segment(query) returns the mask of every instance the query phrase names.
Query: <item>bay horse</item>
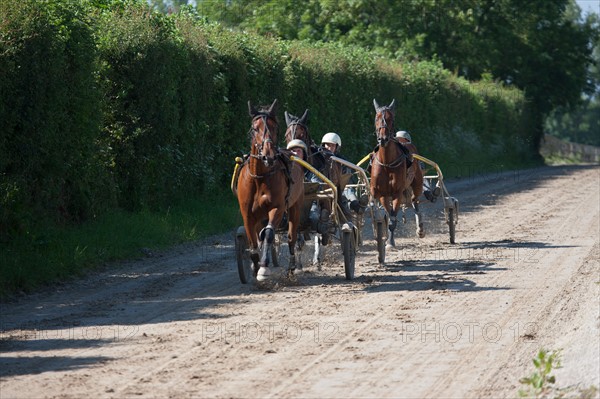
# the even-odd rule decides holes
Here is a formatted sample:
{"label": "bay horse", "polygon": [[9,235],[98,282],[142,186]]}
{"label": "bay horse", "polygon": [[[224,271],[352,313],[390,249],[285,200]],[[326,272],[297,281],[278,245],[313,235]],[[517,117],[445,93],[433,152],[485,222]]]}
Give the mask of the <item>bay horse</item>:
{"label": "bay horse", "polygon": [[302,140],[306,145],[308,147],[307,162],[320,171],[324,168],[326,161],[325,157],[321,154],[319,154],[319,148],[310,135],[307,123],[309,110],[307,108],[301,118],[284,111],[284,114],[287,127],[286,129],[285,136],[286,144],[295,139]]}
{"label": "bay horse", "polygon": [[308,146],[307,162],[335,184],[338,190],[338,198],[341,198],[342,192],[342,165],[330,159],[334,154],[321,147],[316,144],[310,135],[307,123],[308,112],[307,108],[301,118],[291,114],[286,111],[284,112],[287,128],[285,134],[286,144],[295,139],[301,140]]}
{"label": "bay horse", "polygon": [[[286,144],[295,139],[302,140],[308,148],[308,152],[306,161],[330,180],[336,186],[338,194],[338,203],[343,211],[346,207],[342,206],[342,165],[330,159],[334,154],[326,150],[322,147],[316,145],[314,141],[310,135],[307,123],[309,110],[307,108],[302,116],[298,117],[285,111],[284,113],[287,127],[285,135]],[[319,204],[320,208],[326,210],[326,215],[322,213],[317,216],[323,224],[327,224],[332,210],[332,204],[328,201],[321,201]],[[323,244],[327,246],[327,240],[325,237]],[[317,230],[322,230],[327,229],[324,227]]]}
{"label": "bay horse", "polygon": [[[333,154],[316,144],[310,135],[308,127],[308,109],[306,109],[302,116],[298,117],[285,111],[284,114],[287,126],[285,134],[286,143],[290,143],[294,139],[302,140],[307,146],[308,152],[306,161],[330,180],[336,187],[338,194],[338,203],[344,212],[347,208],[343,205],[342,192],[342,165],[330,159]],[[313,264],[317,265],[320,263],[321,245],[328,245],[330,233],[333,227],[330,218],[333,205],[330,201],[324,200],[318,201],[318,207],[313,204],[308,216],[310,227],[318,233],[315,236],[315,250],[313,258]]]}
{"label": "bay horse", "polygon": [[286,211],[288,215],[288,244],[290,256],[289,272],[293,272],[296,264],[295,248],[304,194],[303,171],[300,165],[286,160],[277,145],[278,123],[275,110],[277,101],[276,98],[269,108],[264,107],[257,111],[248,100],[248,108],[251,119],[251,127],[249,131],[251,142],[250,154],[240,170],[237,187],[237,195],[246,233],[250,246],[252,265],[257,281],[267,280],[270,274],[271,250],[275,236],[275,231],[280,225]]}
{"label": "bay horse", "polygon": [[[416,146],[409,149],[397,142],[394,136],[395,99],[387,106],[380,106],[374,98],[373,102],[376,113],[375,122],[377,145],[371,156],[371,173],[370,188],[372,196],[377,199],[385,209],[389,216],[388,228],[390,232],[388,246],[395,247],[394,233],[397,223],[397,215],[408,196],[415,213],[417,228],[416,233],[419,238],[423,238],[425,234],[418,199],[423,191],[423,174],[416,160],[412,160],[411,151],[416,152]],[[409,194],[412,188],[412,195]]]}

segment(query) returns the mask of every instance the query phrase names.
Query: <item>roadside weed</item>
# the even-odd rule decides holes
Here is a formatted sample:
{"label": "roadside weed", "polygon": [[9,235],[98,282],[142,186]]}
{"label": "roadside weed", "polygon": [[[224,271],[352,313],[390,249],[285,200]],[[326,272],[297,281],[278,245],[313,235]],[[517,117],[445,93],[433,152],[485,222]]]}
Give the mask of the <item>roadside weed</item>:
{"label": "roadside weed", "polygon": [[521,383],[527,386],[527,389],[523,389],[519,390],[519,397],[533,397],[537,398],[544,397],[551,389],[551,384],[555,384],[555,376],[550,374],[556,369],[561,367],[560,350],[549,352],[541,348],[537,356],[532,360],[536,370],[534,372],[531,376],[520,379]]}

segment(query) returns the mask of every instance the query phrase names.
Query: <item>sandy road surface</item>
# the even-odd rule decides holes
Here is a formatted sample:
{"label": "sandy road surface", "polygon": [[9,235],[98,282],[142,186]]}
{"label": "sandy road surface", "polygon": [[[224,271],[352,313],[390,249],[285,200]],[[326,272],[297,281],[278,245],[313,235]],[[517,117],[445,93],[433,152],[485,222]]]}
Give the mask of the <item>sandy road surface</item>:
{"label": "sandy road surface", "polygon": [[549,167],[457,180],[448,185],[450,192],[462,202],[456,245],[449,245],[440,204],[425,206],[427,238],[414,238],[414,221],[409,221],[398,249],[387,253],[387,265],[378,267],[374,241],[366,240],[358,255],[355,281],[345,281],[338,243],[328,248],[322,270],[312,268],[296,281],[283,281],[267,290],[239,284],[231,234],[145,258],[55,289],[1,305],[0,398],[71,397],[75,398],[124,397],[256,397],[351,398],[384,397],[437,398],[516,397],[520,379],[533,371],[531,360],[540,348],[562,349],[563,368],[556,370],[557,385],[570,394],[600,383],[600,223],[600,169],[596,166]]}

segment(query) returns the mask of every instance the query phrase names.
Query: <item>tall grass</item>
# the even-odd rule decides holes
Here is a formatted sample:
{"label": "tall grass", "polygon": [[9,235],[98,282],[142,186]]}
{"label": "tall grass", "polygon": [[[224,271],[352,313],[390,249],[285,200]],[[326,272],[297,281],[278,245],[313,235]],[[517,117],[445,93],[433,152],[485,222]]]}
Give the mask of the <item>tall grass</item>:
{"label": "tall grass", "polygon": [[74,227],[57,227],[52,224],[41,224],[18,238],[9,242],[0,243],[0,299],[6,299],[17,293],[26,293],[47,284],[64,281],[80,276],[101,266],[110,261],[144,256],[147,249],[154,250],[164,248],[176,244],[200,239],[209,235],[226,231],[241,223],[241,218],[233,196],[225,198],[211,198],[203,200],[190,199],[162,211],[143,210],[135,213],[119,210],[114,210],[101,216],[97,219]]}

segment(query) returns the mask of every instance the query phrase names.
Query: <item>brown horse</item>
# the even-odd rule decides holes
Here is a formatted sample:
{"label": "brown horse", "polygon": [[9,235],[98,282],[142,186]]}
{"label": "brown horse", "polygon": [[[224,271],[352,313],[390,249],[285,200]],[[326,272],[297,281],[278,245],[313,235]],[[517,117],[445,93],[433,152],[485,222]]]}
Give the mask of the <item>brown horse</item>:
{"label": "brown horse", "polygon": [[[380,106],[374,98],[373,103],[376,111],[375,124],[377,141],[378,145],[371,155],[371,176],[370,187],[372,196],[380,201],[381,205],[385,208],[390,218],[388,226],[390,233],[388,245],[395,246],[394,233],[396,226],[398,213],[408,196],[416,215],[417,235],[421,238],[425,236],[418,200],[423,190],[423,175],[417,161],[412,161],[411,151],[395,140],[394,131],[395,99],[387,106]],[[416,147],[411,149],[416,153]],[[412,188],[412,197],[409,193]],[[410,167],[406,167],[410,163]]]}
{"label": "brown horse", "polygon": [[[310,135],[307,123],[308,115],[308,110],[307,108],[301,118],[286,112],[284,113],[287,127],[285,135],[286,144],[295,139],[302,140],[308,147],[307,162],[330,180],[336,186],[338,194],[338,203],[343,211],[347,208],[342,204],[342,169],[341,164],[334,162],[331,158],[334,154],[316,145]],[[324,200],[319,202],[320,211],[312,210],[309,217],[314,229],[319,233],[323,234],[322,244],[327,246],[328,240],[328,234],[331,229],[330,217],[333,204],[329,201]]]}
{"label": "brown horse", "polygon": [[[237,196],[247,236],[249,240],[254,273],[258,281],[267,280],[270,274],[271,250],[275,236],[275,229],[279,227],[285,212],[288,211],[288,242],[290,257],[289,271],[293,271],[296,265],[295,248],[304,193],[302,167],[292,162],[286,161],[277,146],[278,125],[275,108],[277,100],[267,109],[256,110],[248,101],[249,113],[252,119],[249,133],[251,137],[251,149],[250,154],[239,175],[237,189]],[[261,253],[259,258],[259,241]],[[266,227],[262,228],[266,222]]]}

